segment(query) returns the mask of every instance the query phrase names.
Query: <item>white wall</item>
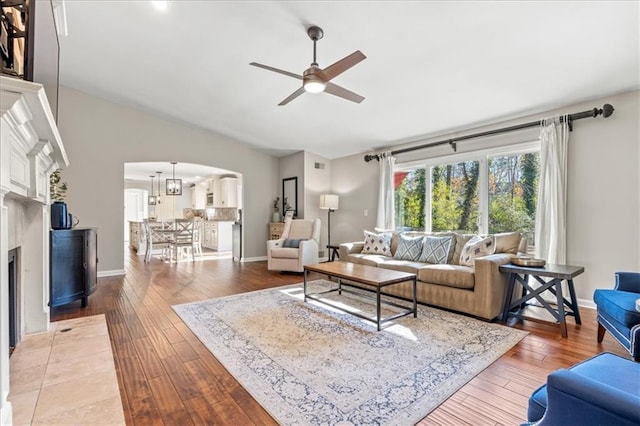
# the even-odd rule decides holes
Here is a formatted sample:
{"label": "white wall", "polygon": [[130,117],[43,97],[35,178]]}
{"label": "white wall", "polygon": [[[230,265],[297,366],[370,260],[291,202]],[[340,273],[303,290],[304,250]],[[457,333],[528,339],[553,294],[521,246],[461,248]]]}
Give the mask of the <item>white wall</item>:
{"label": "white wall", "polygon": [[[574,279],[578,299],[592,300],[594,289],[613,286],[613,274],[617,271],[640,271],[640,153],[639,142],[640,92],[635,91],[607,97],[501,123],[497,126],[469,129],[469,133],[531,121],[555,114],[580,112],[611,103],[616,110],[610,118],[589,118],[576,121],[569,140],[568,191],[568,264],[585,266],[585,273]],[[361,154],[332,161],[332,191],[340,195],[340,209],[332,218],[332,240],[353,241],[362,239],[362,230],[374,228],[377,205],[379,166],[377,162],[365,163]],[[400,159],[404,160],[431,157],[452,153],[448,146],[413,153]],[[503,143],[507,137],[514,143],[531,139],[531,131],[498,136]],[[490,145],[490,140],[458,143],[459,151]],[[439,135],[420,143],[444,139],[456,135]],[[363,213],[366,208],[369,214],[366,218]]]}
{"label": "white wall", "polygon": [[235,170],[243,174],[244,204],[244,249],[246,259],[266,256],[267,225],[271,216],[272,201],[278,192],[278,159],[260,152],[246,145],[216,134],[163,119],[61,86],[59,104],[59,127],[71,165],[61,173],[69,188],[67,200],[70,211],[81,219],[83,226],[97,226],[100,256],[99,272],[123,270],[124,163],[146,161],[177,161]]}

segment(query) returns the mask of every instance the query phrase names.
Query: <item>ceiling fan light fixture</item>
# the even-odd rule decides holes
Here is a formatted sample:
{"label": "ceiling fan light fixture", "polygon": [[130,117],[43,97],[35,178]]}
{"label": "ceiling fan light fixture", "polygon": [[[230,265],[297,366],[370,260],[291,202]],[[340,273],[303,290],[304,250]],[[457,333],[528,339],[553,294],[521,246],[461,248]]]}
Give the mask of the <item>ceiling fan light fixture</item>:
{"label": "ceiling fan light fixture", "polygon": [[316,77],[312,79],[305,80],[304,84],[304,88],[306,92],[313,93],[320,93],[324,91],[326,87],[326,83]]}
{"label": "ceiling fan light fixture", "polygon": [[303,77],[303,86],[306,92],[313,93],[320,93],[324,91],[326,87],[326,82],[318,73],[320,70],[315,62],[311,67],[304,72]]}

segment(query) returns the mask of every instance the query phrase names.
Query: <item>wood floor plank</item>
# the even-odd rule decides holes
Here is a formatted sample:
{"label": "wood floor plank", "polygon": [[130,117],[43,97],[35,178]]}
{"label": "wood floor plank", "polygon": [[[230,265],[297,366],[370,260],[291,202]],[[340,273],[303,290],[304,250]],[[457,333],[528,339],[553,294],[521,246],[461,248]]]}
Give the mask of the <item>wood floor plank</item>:
{"label": "wood floor plank", "polygon": [[179,425],[184,426],[193,424],[193,421],[181,399],[176,391],[173,383],[168,376],[159,376],[149,380],[149,384],[155,399],[160,409],[160,413],[165,424],[170,425]]}
{"label": "wood floor plank", "polygon": [[[169,264],[154,258],[151,263],[144,263],[142,257],[127,251],[125,258],[126,276],[100,278],[96,292],[90,296],[88,308],[82,308],[79,302],[51,309],[52,321],[105,313],[110,336],[127,424],[141,425],[152,424],[277,424],[186,326],[172,308],[175,304],[187,303],[302,282],[302,275],[267,271],[266,262],[239,263],[226,259]],[[421,425],[479,424],[512,425],[526,421],[526,406],[529,392],[546,382],[547,374],[558,368],[564,368],[603,351],[610,351],[629,358],[624,349],[607,334],[601,345],[596,342],[597,323],[594,310],[581,308],[583,324],[578,326],[569,318],[568,338],[562,338],[558,327],[527,321],[510,320],[509,326],[530,332],[525,338],[421,421]],[[312,274],[311,279],[322,278]]]}

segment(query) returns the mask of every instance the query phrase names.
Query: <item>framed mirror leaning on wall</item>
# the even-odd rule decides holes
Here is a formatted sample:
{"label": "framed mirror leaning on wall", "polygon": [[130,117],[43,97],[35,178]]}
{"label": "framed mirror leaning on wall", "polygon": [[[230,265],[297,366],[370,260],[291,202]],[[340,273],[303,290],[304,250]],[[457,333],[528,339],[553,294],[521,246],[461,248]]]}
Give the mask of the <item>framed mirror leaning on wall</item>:
{"label": "framed mirror leaning on wall", "polygon": [[298,203],[297,198],[298,188],[297,177],[291,177],[289,178],[284,178],[282,183],[283,205],[283,215],[287,215],[286,214],[288,210],[293,210],[293,217],[298,217]]}

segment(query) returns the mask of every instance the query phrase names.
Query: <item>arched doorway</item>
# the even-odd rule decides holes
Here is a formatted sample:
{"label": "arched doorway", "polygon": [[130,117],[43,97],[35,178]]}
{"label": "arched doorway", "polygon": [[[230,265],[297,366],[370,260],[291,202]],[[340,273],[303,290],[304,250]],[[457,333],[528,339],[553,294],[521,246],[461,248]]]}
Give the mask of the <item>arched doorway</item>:
{"label": "arched doorway", "polygon": [[[195,260],[229,259],[233,258],[240,259],[242,242],[240,217],[243,205],[243,179],[241,173],[209,166],[187,163],[175,163],[175,179],[181,183],[179,190],[171,189],[167,190],[167,184],[171,184],[174,177],[173,164],[168,162],[132,162],[124,164],[125,194],[125,257],[130,255],[131,250],[139,255],[144,255],[145,241],[143,220],[170,222],[178,218],[194,218],[197,231],[202,247],[202,255]],[[140,197],[144,198],[145,211],[139,215],[139,206],[129,207],[128,203],[137,203]],[[155,197],[150,204],[150,196]]]}

